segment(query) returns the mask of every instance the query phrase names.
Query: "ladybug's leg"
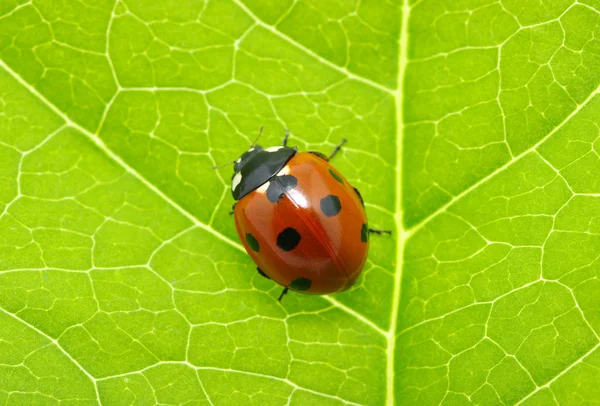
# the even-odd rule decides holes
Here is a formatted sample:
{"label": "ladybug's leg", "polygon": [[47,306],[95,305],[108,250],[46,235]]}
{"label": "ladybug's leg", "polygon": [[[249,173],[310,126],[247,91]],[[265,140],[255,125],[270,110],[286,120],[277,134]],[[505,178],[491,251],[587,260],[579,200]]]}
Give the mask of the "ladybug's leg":
{"label": "ladybug's leg", "polygon": [[[369,233],[381,235],[385,233],[386,234],[391,235],[392,232],[389,230],[384,230],[368,228]],[[359,190],[355,187],[353,187],[353,188],[359,199],[363,207],[364,207],[364,202],[361,194]]]}
{"label": "ladybug's leg", "polygon": [[287,294],[289,289],[286,287],[285,287],[278,299],[278,301],[281,301],[283,297]]}
{"label": "ladybug's leg", "polygon": [[326,155],[318,151],[309,151],[307,152],[318,157],[326,161],[329,161],[329,157]]}
{"label": "ladybug's leg", "polygon": [[308,151],[309,153],[314,155],[326,161],[330,161],[347,141],[346,139],[343,139],[340,144],[338,144],[330,155],[328,156],[318,151]]}
{"label": "ladybug's leg", "polygon": [[287,146],[287,142],[289,137],[289,130],[286,130],[285,133],[285,135],[283,139],[283,144],[281,144],[285,147]]}
{"label": "ladybug's leg", "polygon": [[256,268],[259,274],[267,279],[272,279],[264,273],[258,266],[257,268]]}
{"label": "ladybug's leg", "polygon": [[380,235],[385,234],[383,233],[390,235],[392,234],[391,230],[387,230],[373,229],[370,228],[368,229],[369,233]]}
{"label": "ladybug's leg", "polygon": [[232,208],[230,212],[228,213],[231,215],[235,214],[234,213],[235,207],[237,203],[234,203],[232,206]]}
{"label": "ladybug's leg", "polygon": [[[375,234],[379,235],[386,234],[390,235],[393,233],[389,230],[384,230],[368,228],[368,232],[371,234]],[[364,202],[361,194],[359,190],[355,187],[353,188],[359,199],[363,207],[364,207]]]}
{"label": "ladybug's leg", "polygon": [[334,149],[332,153],[329,155],[328,160],[331,160],[338,152],[341,148],[341,147],[348,141],[344,138]]}

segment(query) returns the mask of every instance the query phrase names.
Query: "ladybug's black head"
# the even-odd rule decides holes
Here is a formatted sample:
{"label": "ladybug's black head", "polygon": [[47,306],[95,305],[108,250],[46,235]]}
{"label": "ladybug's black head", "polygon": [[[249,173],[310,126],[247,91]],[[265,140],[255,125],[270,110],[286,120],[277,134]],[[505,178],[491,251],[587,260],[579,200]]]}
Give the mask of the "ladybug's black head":
{"label": "ladybug's black head", "polygon": [[234,172],[236,173],[240,172],[242,167],[253,157],[258,153],[264,150],[263,149],[262,147],[258,145],[251,147],[248,151],[244,152],[235,162],[234,167]]}
{"label": "ladybug's black head", "polygon": [[293,156],[297,152],[297,148],[283,147],[272,147],[265,149],[259,146],[253,146],[236,160],[234,167],[234,174],[232,180],[232,193],[235,200],[238,200],[267,182],[280,171]]}

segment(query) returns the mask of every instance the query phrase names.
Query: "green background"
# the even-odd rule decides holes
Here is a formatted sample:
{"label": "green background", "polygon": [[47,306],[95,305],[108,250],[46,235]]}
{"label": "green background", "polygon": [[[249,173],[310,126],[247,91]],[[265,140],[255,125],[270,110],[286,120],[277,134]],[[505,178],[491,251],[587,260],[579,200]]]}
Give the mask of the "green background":
{"label": "green background", "polygon": [[[1,0],[0,5],[0,404],[81,405],[177,404],[248,405],[586,405],[600,400],[600,4],[599,0],[418,0],[406,3],[393,0]],[[395,230],[393,237],[374,238],[366,270],[354,290],[327,298],[291,294],[278,304],[279,287],[258,275],[240,245],[230,215],[229,168],[214,172],[210,166],[233,159],[246,149],[263,124],[263,144],[278,144],[287,128],[293,145],[327,152],[344,137],[350,141],[334,164],[364,194],[371,226]]]}

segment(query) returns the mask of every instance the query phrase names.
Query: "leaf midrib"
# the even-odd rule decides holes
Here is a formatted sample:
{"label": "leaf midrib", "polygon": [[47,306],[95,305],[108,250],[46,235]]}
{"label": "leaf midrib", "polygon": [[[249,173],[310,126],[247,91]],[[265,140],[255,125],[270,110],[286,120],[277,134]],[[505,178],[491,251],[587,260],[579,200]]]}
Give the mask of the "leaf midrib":
{"label": "leaf midrib", "polygon": [[403,186],[402,175],[404,126],[404,84],[408,57],[408,23],[410,15],[410,7],[407,0],[402,1],[402,18],[400,34],[398,44],[398,67],[397,88],[395,93],[397,130],[396,139],[396,186],[395,208],[396,248],[396,260],[394,276],[394,287],[392,299],[392,308],[390,314],[389,330],[386,335],[387,344],[386,353],[387,360],[386,371],[386,403],[390,406],[395,405],[395,362],[396,334],[402,282],[402,275],[404,255],[404,250],[406,239],[403,221]]}

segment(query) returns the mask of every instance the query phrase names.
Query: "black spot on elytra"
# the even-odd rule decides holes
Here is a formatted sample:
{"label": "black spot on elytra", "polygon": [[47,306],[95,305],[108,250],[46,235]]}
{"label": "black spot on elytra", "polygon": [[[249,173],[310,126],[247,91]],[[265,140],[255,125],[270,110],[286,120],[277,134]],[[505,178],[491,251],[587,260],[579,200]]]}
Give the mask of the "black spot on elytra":
{"label": "black spot on elytra", "polygon": [[329,171],[333,178],[337,180],[339,183],[344,184],[344,182],[340,175],[336,173],[336,172],[331,169],[329,169]]}
{"label": "black spot on elytra", "polygon": [[249,247],[253,249],[254,251],[259,252],[260,248],[259,244],[255,237],[250,233],[246,233],[246,241]]}
{"label": "black spot on elytra", "polygon": [[369,234],[368,225],[364,223],[361,229],[361,241],[365,243],[368,242],[369,238]]}
{"label": "black spot on elytra", "polygon": [[299,243],[301,239],[300,234],[294,229],[289,227],[280,232],[277,238],[277,246],[281,249],[285,251],[290,251],[294,249]]}
{"label": "black spot on elytra", "polygon": [[321,210],[326,216],[331,217],[336,215],[342,210],[341,203],[338,197],[334,195],[329,195],[320,200],[320,206]]}
{"label": "black spot on elytra", "polygon": [[364,201],[360,192],[357,188],[354,187],[354,189],[359,198],[360,201],[363,207],[364,207]]}
{"label": "black spot on elytra", "polygon": [[272,178],[267,189],[266,195],[269,200],[273,203],[277,202],[284,196],[286,191],[292,189],[296,187],[298,182],[296,177],[289,175],[283,175]]}
{"label": "black spot on elytra", "polygon": [[311,286],[312,282],[310,279],[304,278],[299,278],[295,280],[290,284],[289,288],[300,291],[307,291]]}

